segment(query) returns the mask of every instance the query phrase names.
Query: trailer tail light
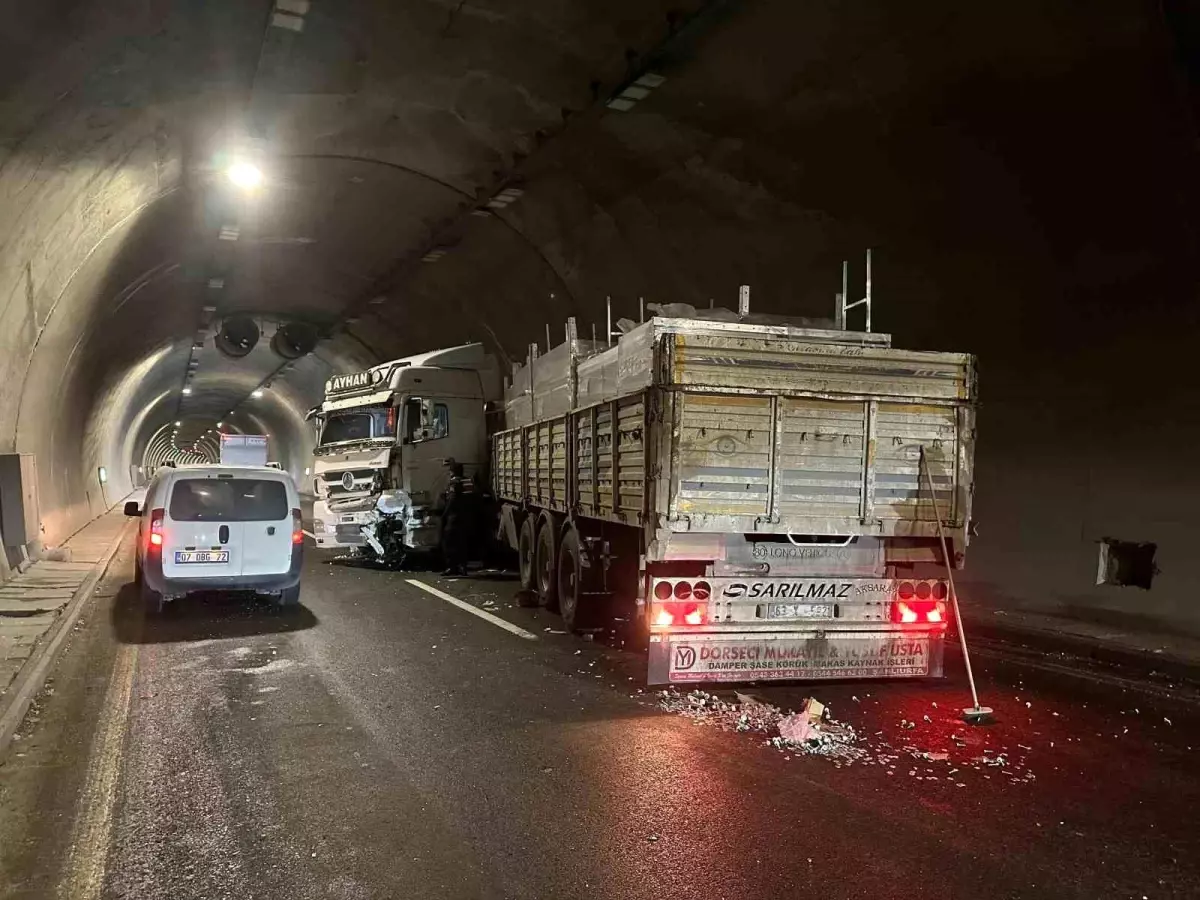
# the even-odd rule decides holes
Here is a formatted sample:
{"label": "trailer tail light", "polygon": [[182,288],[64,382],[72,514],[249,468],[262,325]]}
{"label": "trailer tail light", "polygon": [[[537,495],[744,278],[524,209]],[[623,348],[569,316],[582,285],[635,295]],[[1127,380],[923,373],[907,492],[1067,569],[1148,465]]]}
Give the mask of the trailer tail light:
{"label": "trailer tail light", "polygon": [[692,587],[690,583],[686,581],[679,581],[674,586],[673,594],[676,600],[687,600],[691,598],[692,594]]}
{"label": "trailer tail light", "polygon": [[913,600],[897,600],[892,604],[891,613],[891,622],[898,624],[931,624],[944,625],[946,621],[946,610],[944,602],[932,600]]}
{"label": "trailer tail light", "polygon": [[661,626],[685,625],[694,626],[703,625],[707,620],[707,604],[691,602],[671,602],[660,605],[656,604],[654,613],[651,620],[654,625]]}
{"label": "trailer tail light", "polygon": [[165,508],[157,508],[152,510],[150,518],[150,528],[148,536],[148,545],[150,550],[160,552],[164,541],[163,528],[164,530]]}
{"label": "trailer tail light", "polygon": [[657,600],[663,601],[668,600],[672,597],[673,589],[672,584],[667,581],[658,581],[654,587],[654,595]]}
{"label": "trailer tail light", "polygon": [[298,545],[303,543],[304,536],[302,528],[302,515],[300,509],[294,508],[292,511],[292,544]]}

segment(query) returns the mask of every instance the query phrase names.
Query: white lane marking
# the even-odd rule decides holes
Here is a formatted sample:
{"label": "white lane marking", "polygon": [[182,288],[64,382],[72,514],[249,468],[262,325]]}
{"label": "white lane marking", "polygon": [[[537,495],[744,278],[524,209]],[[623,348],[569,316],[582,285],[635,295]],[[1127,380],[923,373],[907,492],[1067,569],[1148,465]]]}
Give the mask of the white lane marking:
{"label": "white lane marking", "polygon": [[537,635],[510,623],[503,619],[416,579],[407,579],[408,583],[423,590],[428,593],[476,616],[507,631],[527,640],[538,640]]}
{"label": "white lane marking", "polygon": [[118,650],[101,714],[100,726],[81,796],[82,809],[73,831],[66,883],[60,887],[59,896],[71,900],[94,900],[99,897],[104,880],[113,818],[123,759],[122,753],[130,710],[137,657],[137,645],[121,645]]}

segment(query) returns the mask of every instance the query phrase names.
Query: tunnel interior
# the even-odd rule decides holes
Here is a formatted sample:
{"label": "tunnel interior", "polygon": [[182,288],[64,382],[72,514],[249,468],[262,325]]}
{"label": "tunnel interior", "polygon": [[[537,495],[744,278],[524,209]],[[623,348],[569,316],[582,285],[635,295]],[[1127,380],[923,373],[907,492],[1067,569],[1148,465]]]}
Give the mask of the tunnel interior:
{"label": "tunnel interior", "polygon": [[[586,335],[610,296],[619,315],[634,315],[640,300],[730,305],[748,283],[759,311],[819,317],[831,313],[842,262],[875,248],[875,327],[905,347],[976,352],[983,374],[975,503],[981,531],[968,563],[966,591],[993,605],[1103,610],[1200,630],[1200,576],[1188,564],[1198,527],[1178,502],[1198,485],[1191,450],[1200,428],[1186,384],[1188,357],[1200,333],[1194,290],[1195,112],[1180,31],[1155,5],[1018,1],[999,11],[946,2],[818,8],[787,1],[535,0],[510,7],[486,2],[113,2],[49,2],[7,17],[0,67],[0,449],[36,459],[43,543],[55,545],[120,499],[156,464],[213,458],[219,431],[268,434],[273,456],[302,483],[313,441],[305,416],[330,374],[473,339],[510,361],[573,315]],[[1156,542],[1161,573],[1149,591],[1095,586],[1097,543],[1105,538]]]}

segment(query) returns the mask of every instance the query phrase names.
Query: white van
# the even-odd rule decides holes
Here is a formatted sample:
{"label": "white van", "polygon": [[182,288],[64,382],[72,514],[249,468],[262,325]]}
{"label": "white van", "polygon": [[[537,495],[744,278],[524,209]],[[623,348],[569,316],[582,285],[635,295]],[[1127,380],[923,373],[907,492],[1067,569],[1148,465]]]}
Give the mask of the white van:
{"label": "white van", "polygon": [[197,591],[250,591],[272,594],[279,605],[298,605],[303,548],[300,500],[289,474],[273,468],[210,465],[159,469],[147,487],[143,504],[133,500],[125,503],[124,514],[140,518],[136,562],[136,578],[144,602],[152,611],[160,611],[166,601]]}

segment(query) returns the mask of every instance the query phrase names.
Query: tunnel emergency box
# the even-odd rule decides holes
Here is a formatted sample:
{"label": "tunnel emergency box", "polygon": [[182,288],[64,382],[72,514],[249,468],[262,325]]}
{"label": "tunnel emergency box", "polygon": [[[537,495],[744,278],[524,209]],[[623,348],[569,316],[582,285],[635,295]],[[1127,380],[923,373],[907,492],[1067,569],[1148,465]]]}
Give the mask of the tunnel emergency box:
{"label": "tunnel emergency box", "polygon": [[36,459],[32,454],[18,453],[0,454],[0,530],[8,563],[15,566],[21,559],[21,548],[33,545],[41,539]]}
{"label": "tunnel emergency box", "polygon": [[237,466],[266,466],[268,458],[268,438],[264,435],[242,435],[222,434],[221,441],[220,461],[222,465]]}

